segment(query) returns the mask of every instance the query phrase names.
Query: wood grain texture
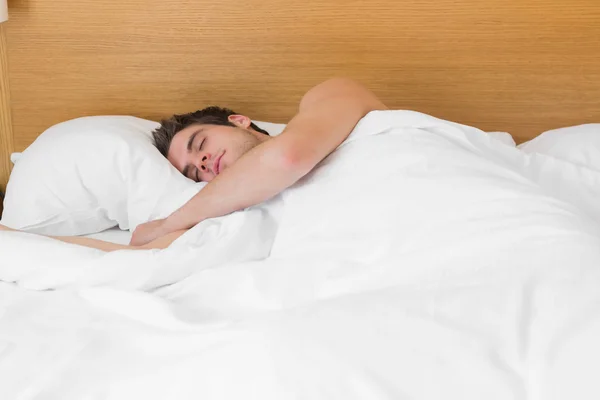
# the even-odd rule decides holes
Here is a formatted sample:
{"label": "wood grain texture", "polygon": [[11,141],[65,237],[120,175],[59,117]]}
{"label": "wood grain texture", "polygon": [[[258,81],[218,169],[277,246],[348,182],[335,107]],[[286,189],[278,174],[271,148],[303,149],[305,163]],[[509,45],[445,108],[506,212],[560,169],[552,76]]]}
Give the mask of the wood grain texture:
{"label": "wood grain texture", "polygon": [[[7,57],[7,49],[6,36],[4,24],[0,24],[0,191],[5,192],[6,187],[11,169],[10,155],[14,148],[13,143],[13,137],[11,115],[11,108],[9,82],[9,75]],[[2,202],[0,199],[0,216],[2,213]]]}
{"label": "wood grain texture", "polygon": [[417,110],[486,130],[509,131],[519,142],[535,136],[544,130],[600,120],[600,3],[596,0],[399,0],[306,0],[235,0],[220,2],[204,0],[52,0],[10,0],[11,18],[8,28],[11,88],[16,151],[25,149],[47,126],[82,115],[127,114],[156,119],[178,112],[191,111],[212,104],[227,106],[256,119],[285,122],[295,113],[299,99],[307,89],[330,76],[343,75],[360,80],[376,92],[389,107]]}

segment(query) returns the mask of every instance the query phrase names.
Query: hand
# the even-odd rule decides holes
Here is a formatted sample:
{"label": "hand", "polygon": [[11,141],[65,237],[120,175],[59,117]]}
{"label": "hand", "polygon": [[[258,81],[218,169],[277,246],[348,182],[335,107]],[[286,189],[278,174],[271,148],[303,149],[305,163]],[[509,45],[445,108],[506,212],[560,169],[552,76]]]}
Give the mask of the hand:
{"label": "hand", "polygon": [[137,226],[137,227],[133,233],[130,245],[135,246],[142,246],[151,242],[169,233],[166,229],[165,219],[160,219],[152,221]]}

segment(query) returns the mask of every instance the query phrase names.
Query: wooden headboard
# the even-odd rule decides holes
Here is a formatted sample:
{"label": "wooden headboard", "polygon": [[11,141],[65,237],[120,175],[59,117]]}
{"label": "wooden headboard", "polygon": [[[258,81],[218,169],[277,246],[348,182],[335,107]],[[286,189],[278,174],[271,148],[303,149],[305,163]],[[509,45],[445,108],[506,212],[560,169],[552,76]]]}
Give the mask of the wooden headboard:
{"label": "wooden headboard", "polygon": [[519,142],[531,138],[548,129],[600,120],[600,3],[596,0],[303,0],[126,0],[9,0],[10,19],[0,30],[1,79],[0,187],[4,187],[9,172],[8,153],[25,149],[44,129],[58,122],[83,115],[126,114],[155,119],[177,112],[186,112],[212,104],[223,105],[257,119],[283,123],[294,114],[301,95],[314,84],[334,75],[348,76],[364,82],[392,108],[413,109],[487,130],[509,131]]}

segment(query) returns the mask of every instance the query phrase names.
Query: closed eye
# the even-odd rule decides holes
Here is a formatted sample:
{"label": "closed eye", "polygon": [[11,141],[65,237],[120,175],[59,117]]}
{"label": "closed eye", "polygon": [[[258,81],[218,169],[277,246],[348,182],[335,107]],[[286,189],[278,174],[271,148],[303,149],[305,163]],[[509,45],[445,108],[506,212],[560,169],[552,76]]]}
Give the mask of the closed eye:
{"label": "closed eye", "polygon": [[200,144],[199,149],[199,151],[202,150],[203,146],[205,142],[206,138],[203,138],[203,139]]}

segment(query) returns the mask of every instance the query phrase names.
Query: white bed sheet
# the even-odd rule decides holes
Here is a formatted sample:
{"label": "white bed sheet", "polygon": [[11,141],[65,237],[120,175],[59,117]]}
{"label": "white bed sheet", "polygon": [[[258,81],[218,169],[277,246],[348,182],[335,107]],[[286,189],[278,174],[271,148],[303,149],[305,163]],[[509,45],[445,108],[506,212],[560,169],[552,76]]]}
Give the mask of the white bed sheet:
{"label": "white bed sheet", "polygon": [[[543,169],[539,158],[532,158],[476,130],[416,113],[393,111],[372,113],[361,121],[347,142],[290,190],[262,205],[199,224],[164,251],[123,251],[107,254],[20,233],[0,233],[3,250],[0,280],[15,283],[0,285],[0,398],[29,400],[122,399],[344,399],[551,400],[600,398],[600,291],[600,225],[586,206],[552,187],[555,169]],[[588,195],[598,188],[587,181],[573,186]]]}

